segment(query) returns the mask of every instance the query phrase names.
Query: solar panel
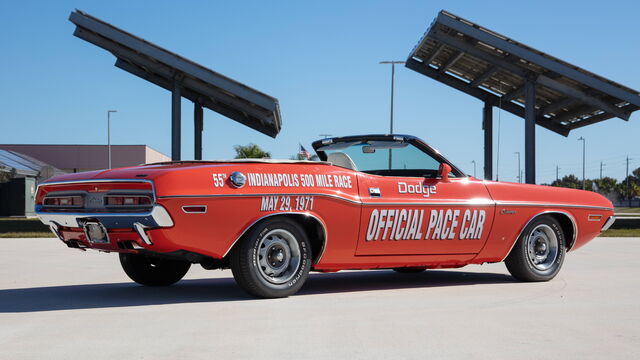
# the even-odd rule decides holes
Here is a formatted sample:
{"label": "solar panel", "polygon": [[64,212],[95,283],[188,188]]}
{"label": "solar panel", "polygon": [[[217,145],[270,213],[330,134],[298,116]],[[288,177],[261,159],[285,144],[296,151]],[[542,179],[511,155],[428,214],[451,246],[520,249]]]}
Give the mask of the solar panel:
{"label": "solar panel", "polygon": [[411,69],[521,117],[524,117],[525,93],[525,82],[535,81],[535,107],[537,124],[565,136],[572,130],[615,117],[628,120],[632,112],[640,109],[640,92],[627,87],[573,65],[450,13],[442,10],[409,56],[405,66]]}
{"label": "solar panel", "polygon": [[115,66],[157,85],[171,91],[177,82],[181,85],[181,96],[272,137],[276,137],[281,127],[281,118],[278,100],[232,79],[129,33],[77,9],[68,19],[77,26],[74,35],[110,52],[116,57]]}

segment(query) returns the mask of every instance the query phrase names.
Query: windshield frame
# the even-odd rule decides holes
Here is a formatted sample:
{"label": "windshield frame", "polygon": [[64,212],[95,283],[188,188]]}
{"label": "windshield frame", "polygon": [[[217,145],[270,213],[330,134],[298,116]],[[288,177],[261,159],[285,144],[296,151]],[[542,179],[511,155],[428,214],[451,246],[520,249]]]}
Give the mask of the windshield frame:
{"label": "windshield frame", "polygon": [[360,143],[370,141],[399,141],[407,143],[413,146],[442,163],[446,163],[451,167],[452,171],[456,178],[469,177],[467,175],[448,160],[438,151],[417,137],[409,135],[388,135],[375,134],[371,135],[361,135],[329,138],[315,141],[311,145],[321,161],[327,161],[327,155],[325,151],[317,150],[324,146],[332,144],[343,143]]}

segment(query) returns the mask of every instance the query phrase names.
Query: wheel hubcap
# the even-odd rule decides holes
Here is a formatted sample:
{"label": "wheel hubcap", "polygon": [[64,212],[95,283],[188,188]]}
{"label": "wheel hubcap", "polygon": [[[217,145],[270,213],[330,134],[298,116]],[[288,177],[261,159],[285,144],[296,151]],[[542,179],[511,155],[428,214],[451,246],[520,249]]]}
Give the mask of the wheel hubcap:
{"label": "wheel hubcap", "polygon": [[554,230],[549,226],[545,224],[540,224],[533,229],[529,235],[527,241],[527,246],[528,258],[532,266],[539,270],[548,270],[555,262],[558,256],[558,239]]}
{"label": "wheel hubcap", "polygon": [[271,231],[261,238],[257,248],[259,274],[268,281],[275,284],[280,284],[285,283],[294,277],[300,264],[301,256],[299,244],[293,234],[283,229],[277,229]]}

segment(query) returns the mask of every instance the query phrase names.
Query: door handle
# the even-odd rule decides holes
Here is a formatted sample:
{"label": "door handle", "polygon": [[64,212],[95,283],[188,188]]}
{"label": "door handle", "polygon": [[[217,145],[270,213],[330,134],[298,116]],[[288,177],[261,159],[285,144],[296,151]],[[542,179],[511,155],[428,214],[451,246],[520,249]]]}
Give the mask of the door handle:
{"label": "door handle", "polygon": [[380,197],[381,195],[380,189],[378,188],[371,187],[368,189],[371,197]]}

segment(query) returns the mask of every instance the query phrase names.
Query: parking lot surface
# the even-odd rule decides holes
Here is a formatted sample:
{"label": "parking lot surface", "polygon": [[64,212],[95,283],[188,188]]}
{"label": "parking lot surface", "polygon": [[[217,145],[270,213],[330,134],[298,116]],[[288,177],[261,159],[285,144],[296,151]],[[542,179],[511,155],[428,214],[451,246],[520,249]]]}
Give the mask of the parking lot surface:
{"label": "parking lot surface", "polygon": [[456,359],[481,358],[504,359],[640,359],[640,238],[598,238],[583,248],[569,254],[559,275],[548,283],[518,283],[509,276],[503,264],[472,266],[454,270],[432,270],[419,274],[398,274],[391,271],[348,271],[330,274],[313,273],[299,294],[285,299],[261,300],[249,297],[235,285],[230,271],[206,271],[195,264],[182,282],[167,288],[147,288],[131,282],[121,269],[116,255],[68,249],[55,239],[0,239],[0,359],[192,359],[196,358],[249,359],[366,359]]}

